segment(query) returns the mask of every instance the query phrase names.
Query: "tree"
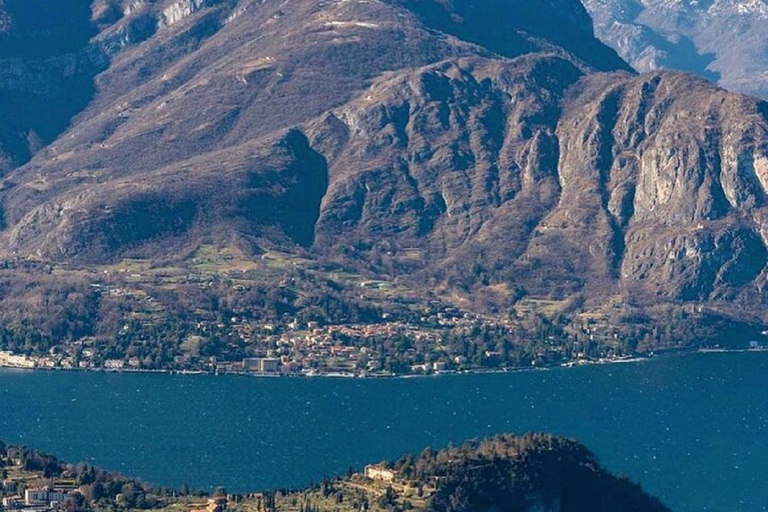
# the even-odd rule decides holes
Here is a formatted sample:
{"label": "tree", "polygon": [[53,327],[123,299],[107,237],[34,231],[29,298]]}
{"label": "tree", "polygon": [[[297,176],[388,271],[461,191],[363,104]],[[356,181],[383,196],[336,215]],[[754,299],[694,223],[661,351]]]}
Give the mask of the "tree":
{"label": "tree", "polygon": [[104,488],[102,483],[97,481],[92,486],[90,490],[91,496],[91,500],[94,502],[98,502],[104,495]]}
{"label": "tree", "polygon": [[388,486],[383,494],[379,500],[379,505],[382,507],[386,507],[394,505],[396,496],[392,487]]}

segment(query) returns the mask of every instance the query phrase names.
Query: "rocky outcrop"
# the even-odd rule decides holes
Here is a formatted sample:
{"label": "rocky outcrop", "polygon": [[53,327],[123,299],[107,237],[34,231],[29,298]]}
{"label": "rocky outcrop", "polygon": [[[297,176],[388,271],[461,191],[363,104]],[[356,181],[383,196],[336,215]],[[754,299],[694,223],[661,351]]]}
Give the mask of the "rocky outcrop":
{"label": "rocky outcrop", "polygon": [[162,11],[162,25],[160,26],[166,27],[170,26],[197,12],[204,5],[204,0],[180,0],[173,3]]}
{"label": "rocky outcrop", "polygon": [[[535,55],[506,63],[472,59],[432,66],[374,85],[363,99],[333,112],[309,128],[316,145],[328,154],[332,178],[318,224],[318,245],[339,254],[341,244],[357,247],[349,257],[368,262],[385,253],[383,267],[417,266],[454,282],[478,281],[472,270],[480,268],[488,286],[502,287],[513,301],[521,286],[529,293],[563,298],[578,292],[603,298],[620,290],[661,296],[675,300],[703,300],[736,295],[743,286],[755,291],[762,286],[766,255],[763,225],[768,124],[763,103],[725,92],[688,75],[657,73],[636,77],[628,74],[582,75],[571,63],[556,56]],[[414,262],[414,248],[423,256]]]}

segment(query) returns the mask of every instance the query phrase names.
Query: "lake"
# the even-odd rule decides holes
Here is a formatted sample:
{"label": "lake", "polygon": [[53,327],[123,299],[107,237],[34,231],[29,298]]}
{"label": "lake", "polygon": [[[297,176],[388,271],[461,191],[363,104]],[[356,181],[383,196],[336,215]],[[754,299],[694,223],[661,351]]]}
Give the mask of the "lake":
{"label": "lake", "polygon": [[210,488],[221,485],[234,492],[298,486],[371,463],[430,447],[439,448],[471,438],[506,432],[546,431],[577,438],[593,450],[610,471],[627,474],[678,512],[709,511],[767,511],[768,495],[765,470],[768,464],[768,352],[711,353],[661,357],[643,362],[536,371],[397,379],[266,378],[227,376],[0,370],[0,440],[26,444],[72,462],[85,461],[160,485]]}

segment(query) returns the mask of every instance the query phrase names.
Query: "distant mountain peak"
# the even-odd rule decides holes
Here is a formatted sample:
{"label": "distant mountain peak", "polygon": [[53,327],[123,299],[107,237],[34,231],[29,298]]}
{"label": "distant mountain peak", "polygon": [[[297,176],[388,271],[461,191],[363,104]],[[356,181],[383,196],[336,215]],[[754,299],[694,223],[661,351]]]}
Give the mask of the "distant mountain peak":
{"label": "distant mountain peak", "polygon": [[764,0],[709,0],[705,1],[641,0],[584,0],[584,4],[594,19],[596,32],[600,39],[613,47],[625,59],[641,72],[659,68],[667,68],[696,73],[735,91],[768,98],[768,78],[763,71],[768,63],[768,55],[763,44],[768,35],[768,3]]}

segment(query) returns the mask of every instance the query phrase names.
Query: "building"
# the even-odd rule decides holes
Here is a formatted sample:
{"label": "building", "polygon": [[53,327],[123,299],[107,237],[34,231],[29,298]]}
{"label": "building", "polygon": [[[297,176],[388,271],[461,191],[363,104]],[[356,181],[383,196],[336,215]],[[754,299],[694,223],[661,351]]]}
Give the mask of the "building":
{"label": "building", "polygon": [[208,500],[207,507],[202,509],[193,509],[189,512],[225,512],[228,510],[227,505],[228,502],[226,497],[216,497]]}
{"label": "building", "polygon": [[78,490],[80,486],[78,485],[77,480],[70,478],[54,478],[52,482],[53,489],[62,493],[66,493]]}
{"label": "building", "polygon": [[281,362],[279,358],[245,358],[243,361],[243,370],[260,373],[276,373],[280,371]]}
{"label": "building", "polygon": [[393,482],[396,473],[392,470],[380,465],[366,465],[364,471],[365,477],[375,480],[386,482]]}
{"label": "building", "polygon": [[113,370],[123,369],[126,363],[122,360],[116,359],[108,359],[104,361],[103,368]]}
{"label": "building", "polygon": [[209,512],[223,512],[227,510],[227,498],[223,497],[217,497],[208,500],[208,505],[206,511]]}
{"label": "building", "polygon": [[0,366],[3,366],[19,368],[34,368],[36,365],[35,361],[31,359],[26,356],[15,355],[11,352],[7,351],[0,351]]}
{"label": "building", "polygon": [[19,507],[20,503],[20,497],[16,496],[6,496],[8,497],[3,497],[1,502],[4,509],[14,509]]}
{"label": "building", "polygon": [[25,489],[24,502],[26,506],[47,505],[53,502],[63,502],[66,498],[66,494],[62,492],[51,490],[47,488],[30,488],[32,489]]}

